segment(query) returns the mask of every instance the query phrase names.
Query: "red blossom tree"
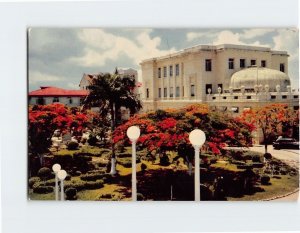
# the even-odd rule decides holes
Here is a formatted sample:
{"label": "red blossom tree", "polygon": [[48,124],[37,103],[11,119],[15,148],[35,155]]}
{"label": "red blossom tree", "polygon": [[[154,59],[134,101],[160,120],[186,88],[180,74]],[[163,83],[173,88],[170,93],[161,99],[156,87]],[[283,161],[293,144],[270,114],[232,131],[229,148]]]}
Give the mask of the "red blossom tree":
{"label": "red blossom tree", "polygon": [[280,136],[290,136],[294,133],[290,132],[296,128],[294,127],[299,127],[299,110],[294,110],[286,104],[270,104],[267,105],[248,110],[244,111],[239,118],[239,120],[245,123],[256,126],[258,130],[261,130],[263,135],[263,142],[265,146],[265,153],[267,153],[267,145],[271,143],[276,137]]}
{"label": "red blossom tree", "polygon": [[30,151],[35,154],[39,154],[48,151],[48,149],[51,145],[51,138],[55,129],[60,129],[62,133],[72,129],[79,134],[87,125],[91,120],[90,116],[94,116],[89,114],[89,116],[85,113],[80,112],[79,109],[66,107],[65,105],[58,103],[47,105],[37,105],[29,107],[29,116],[28,129],[29,147]]}
{"label": "red blossom tree", "polygon": [[198,128],[202,129],[206,135],[207,141],[203,147],[204,150],[212,152],[214,154],[220,154],[222,149],[225,145],[246,146],[252,145],[251,131],[255,128],[250,124],[246,123],[246,124],[239,119],[235,119],[228,115],[220,113],[210,112],[207,105],[198,104],[177,110],[160,110],[144,114],[137,115],[131,118],[124,124],[116,128],[114,132],[114,139],[115,143],[129,144],[129,141],[126,135],[127,128],[133,125],[139,126],[141,130],[141,135],[137,142],[139,146],[146,148],[150,151],[158,151],[162,152],[169,151],[177,151],[179,155],[185,158],[188,157],[188,151],[191,151],[191,145],[188,138],[189,134],[193,129]]}

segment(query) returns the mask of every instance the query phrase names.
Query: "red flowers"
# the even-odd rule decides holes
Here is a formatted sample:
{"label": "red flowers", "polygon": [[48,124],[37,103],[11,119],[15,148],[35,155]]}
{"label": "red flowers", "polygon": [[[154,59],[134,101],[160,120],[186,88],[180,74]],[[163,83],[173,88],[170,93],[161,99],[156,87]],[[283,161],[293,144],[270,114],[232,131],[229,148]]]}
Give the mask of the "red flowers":
{"label": "red flowers", "polygon": [[114,132],[114,142],[128,143],[129,141],[124,132],[126,132],[127,128],[133,125],[139,126],[141,130],[141,135],[138,141],[139,145],[151,151],[154,150],[164,150],[177,151],[179,144],[190,144],[188,137],[190,132],[195,128],[199,128],[205,131],[207,139],[206,148],[214,154],[220,154],[222,148],[226,145],[249,145],[251,142],[251,129],[247,124],[243,124],[240,120],[236,120],[232,117],[220,115],[216,113],[210,113],[208,108],[206,105],[196,104],[183,109],[173,110],[159,110],[155,112],[144,113],[131,118],[124,124],[118,127]]}

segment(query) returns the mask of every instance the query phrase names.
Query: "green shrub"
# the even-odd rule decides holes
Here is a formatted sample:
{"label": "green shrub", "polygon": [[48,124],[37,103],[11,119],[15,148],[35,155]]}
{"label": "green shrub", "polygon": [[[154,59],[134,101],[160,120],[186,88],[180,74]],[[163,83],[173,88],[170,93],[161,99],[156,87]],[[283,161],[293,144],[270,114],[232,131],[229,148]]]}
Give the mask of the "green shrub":
{"label": "green shrub", "polygon": [[89,145],[94,146],[97,144],[98,140],[96,137],[96,135],[90,134],[88,140],[87,141]]}
{"label": "green shrub", "polygon": [[43,167],[39,169],[38,173],[38,177],[39,177],[44,180],[46,180],[50,178],[52,174],[51,170],[50,169],[46,167]]}
{"label": "green shrub", "polygon": [[168,155],[164,154],[165,155],[160,156],[160,160],[159,164],[162,166],[169,166],[170,164],[170,163]]}
{"label": "green shrub", "polygon": [[67,145],[67,149],[70,150],[77,150],[79,146],[79,143],[72,141],[70,141]]}
{"label": "green shrub", "polygon": [[272,157],[273,156],[269,153],[265,153],[264,156],[265,159],[270,160]]}
{"label": "green shrub", "polygon": [[85,189],[91,190],[94,189],[99,189],[103,187],[104,186],[103,182],[104,184],[103,180],[99,180],[95,181],[89,181],[85,182],[85,186],[84,184]]}
{"label": "green shrub", "polygon": [[54,192],[52,191],[54,190],[52,186],[45,186],[39,185],[41,186],[34,187],[33,190],[34,193],[43,194]]}
{"label": "green shrub", "polygon": [[71,188],[67,188],[65,191],[66,196],[66,200],[76,200],[77,198],[77,192],[76,188],[70,187]]}
{"label": "green shrub", "polygon": [[264,166],[264,164],[260,162],[253,162],[252,166],[254,167],[252,168],[263,168]]}
{"label": "green shrub", "polygon": [[259,155],[253,155],[252,160],[252,161],[256,163],[260,163],[261,161],[261,156]]}
{"label": "green shrub", "polygon": [[142,201],[145,200],[145,196],[144,198],[143,194],[139,193],[137,193],[137,199],[138,201]]}
{"label": "green shrub", "polygon": [[30,178],[29,179],[28,184],[29,188],[32,188],[35,183],[40,181],[40,178],[38,177],[32,177]]}
{"label": "green shrub", "polygon": [[93,173],[82,175],[80,177],[81,180],[86,181],[95,181],[99,179],[101,179],[105,176],[104,172],[99,173],[101,172],[97,173]]}
{"label": "green shrub", "polygon": [[266,175],[263,175],[261,178],[261,184],[264,185],[268,185],[270,181],[270,176]]}
{"label": "green shrub", "polygon": [[147,169],[147,165],[143,163],[142,162],[141,167],[142,172],[143,172]]}
{"label": "green shrub", "polygon": [[119,158],[128,158],[133,156],[129,153],[121,153],[116,156]]}

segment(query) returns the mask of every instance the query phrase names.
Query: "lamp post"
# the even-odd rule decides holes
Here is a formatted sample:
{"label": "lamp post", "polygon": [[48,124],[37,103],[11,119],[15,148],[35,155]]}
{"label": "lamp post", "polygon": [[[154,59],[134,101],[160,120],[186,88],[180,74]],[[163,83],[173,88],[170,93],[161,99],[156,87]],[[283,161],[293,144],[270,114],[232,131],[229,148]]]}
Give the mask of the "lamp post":
{"label": "lamp post", "polygon": [[200,201],[200,160],[199,155],[200,149],[204,143],[206,139],[205,133],[202,130],[196,129],[189,134],[189,139],[195,150],[195,183],[194,181],[195,189],[195,201]]}
{"label": "lamp post", "polygon": [[58,164],[54,164],[52,167],[53,172],[54,170],[55,176],[55,199],[57,202],[59,198],[58,183],[58,175],[57,175],[60,170],[61,170],[61,166]]}
{"label": "lamp post", "polygon": [[140,131],[139,127],[135,126],[132,126],[127,129],[127,135],[130,140],[132,143],[132,201],[136,201],[137,199],[137,190],[136,171],[136,142],[140,135]]}
{"label": "lamp post", "polygon": [[59,170],[57,175],[59,180],[60,180],[61,184],[60,182],[61,186],[61,201],[64,201],[64,179],[66,178],[67,174],[68,173],[64,170]]}

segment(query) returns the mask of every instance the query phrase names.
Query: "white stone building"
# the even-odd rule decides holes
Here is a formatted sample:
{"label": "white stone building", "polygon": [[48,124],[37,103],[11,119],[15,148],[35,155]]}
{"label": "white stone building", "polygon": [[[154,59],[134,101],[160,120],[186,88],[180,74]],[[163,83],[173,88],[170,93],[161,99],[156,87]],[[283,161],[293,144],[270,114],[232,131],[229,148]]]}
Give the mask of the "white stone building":
{"label": "white stone building", "polygon": [[296,108],[299,108],[299,99],[298,90],[291,90],[291,84],[288,75],[288,55],[286,51],[275,51],[265,47],[223,44],[214,46],[210,45],[201,45],[190,48],[165,56],[148,59],[141,62],[143,87],[142,91],[143,111],[171,108],[176,108],[195,103],[207,103],[213,107],[225,111],[229,110],[235,113],[240,112],[243,108],[248,108],[265,103],[270,103],[274,102],[287,103]]}

